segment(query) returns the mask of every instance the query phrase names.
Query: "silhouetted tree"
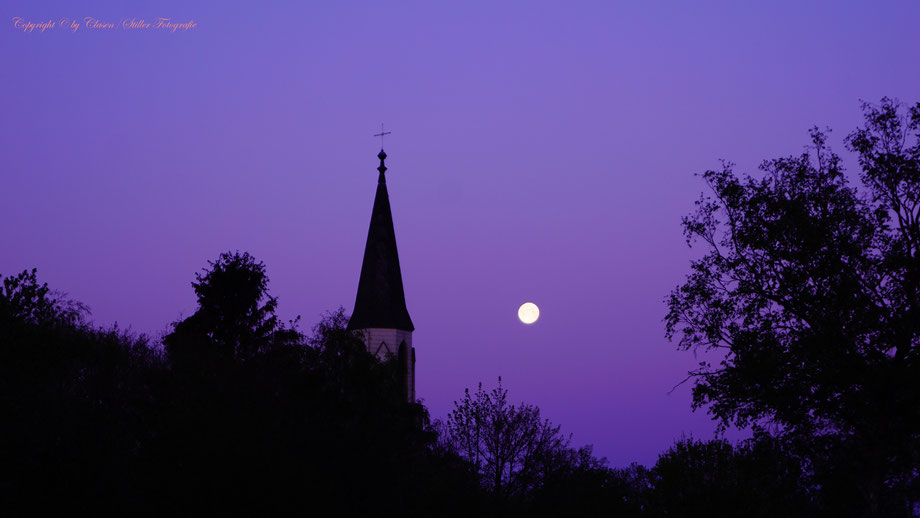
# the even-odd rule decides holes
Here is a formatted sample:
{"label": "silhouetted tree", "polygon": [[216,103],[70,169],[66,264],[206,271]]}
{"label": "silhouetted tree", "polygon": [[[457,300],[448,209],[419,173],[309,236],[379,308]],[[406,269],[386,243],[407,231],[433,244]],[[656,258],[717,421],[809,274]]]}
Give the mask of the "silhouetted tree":
{"label": "silhouetted tree", "polygon": [[757,439],[748,441],[737,447],[722,439],[716,439],[704,442],[691,439],[681,439],[661,455],[651,472],[651,493],[646,510],[649,516],[696,517],[730,517],[739,516],[768,518],[779,516],[790,517],[814,515],[814,509],[803,480],[804,474],[800,463],[774,439],[761,434]]}
{"label": "silhouetted tree", "polygon": [[622,518],[641,516],[648,496],[647,476],[642,480],[643,467],[635,465],[619,470],[606,467],[606,460],[593,457],[591,446],[578,449],[559,449],[548,463],[539,486],[533,489],[522,507],[522,516],[539,517],[580,517],[615,516]]}
{"label": "silhouetted tree", "polygon": [[89,310],[79,302],[64,298],[51,291],[46,283],[39,283],[37,276],[37,269],[23,271],[16,276],[3,278],[2,292],[0,290],[0,330],[10,332],[24,325],[47,325],[52,324],[73,326],[83,323],[83,317]]}
{"label": "silhouetted tree", "polygon": [[507,389],[502,388],[500,377],[498,386],[488,393],[480,386],[474,395],[467,388],[463,399],[454,403],[454,407],[445,424],[442,439],[449,448],[468,461],[481,478],[482,483],[499,501],[514,498],[520,499],[542,483],[548,473],[559,466],[561,462],[571,460],[569,448],[570,439],[559,434],[560,427],[541,419],[539,407],[525,404],[515,405],[508,403]]}
{"label": "silhouetted tree", "polygon": [[4,278],[0,296],[0,433],[0,515],[60,513],[66,510],[94,508],[112,514],[126,502],[139,500],[145,489],[138,486],[139,472],[134,468],[150,430],[154,411],[149,387],[158,375],[160,361],[143,336],[137,337],[117,328],[95,329],[85,323],[86,306],[56,294],[38,280],[35,270]]}
{"label": "silhouetted tree", "polygon": [[[679,337],[680,349],[705,348],[725,353],[717,366],[704,361],[694,373],[694,407],[705,407],[725,425],[754,426],[771,423],[782,436],[810,455],[818,482],[825,487],[826,501],[841,499],[858,508],[849,513],[873,516],[909,515],[910,487],[916,481],[920,432],[920,187],[920,103],[904,114],[892,100],[884,99],[879,107],[865,105],[866,126],[847,137],[848,146],[859,154],[866,197],[849,185],[838,156],[827,148],[825,134],[815,129],[811,131],[812,147],[801,155],[767,161],[761,166],[764,176],[739,178],[730,164],[702,175],[714,195],[700,198],[696,213],[683,220],[688,243],[702,242],[708,253],[694,262],[687,282],[671,293],[667,318],[667,337]],[[821,482],[826,473],[838,474]]]}
{"label": "silhouetted tree", "polygon": [[173,331],[163,339],[167,352],[172,360],[180,362],[193,357],[199,365],[203,354],[213,362],[219,358],[240,360],[250,358],[273,347],[296,343],[302,338],[292,323],[289,328],[281,324],[276,315],[277,299],[268,295],[268,279],[264,264],[257,261],[247,253],[225,252],[205,270],[205,274],[196,274],[196,282],[191,283],[196,294],[199,307],[192,316],[173,325]]}
{"label": "silhouetted tree", "polygon": [[[276,300],[268,296],[265,267],[246,254],[223,254],[194,285],[200,307],[190,318],[178,323],[165,340],[173,369],[162,432],[157,439],[154,474],[175,474],[158,486],[168,489],[158,505],[160,513],[244,512],[249,514],[305,512],[328,509],[340,516],[394,515],[411,516],[478,514],[480,497],[475,481],[456,460],[433,447],[436,436],[427,425],[428,417],[424,406],[404,403],[397,380],[395,362],[382,362],[369,352],[360,337],[347,329],[348,318],[341,309],[324,317],[313,329],[312,337],[303,337],[292,327],[281,326],[275,316]],[[440,499],[453,502],[450,509],[441,509]]]}
{"label": "silhouetted tree", "polygon": [[653,483],[651,471],[643,465],[633,462],[626,468],[613,469],[613,479],[620,495],[619,506],[624,516],[651,516],[653,494],[652,493]]}
{"label": "silhouetted tree", "polygon": [[[226,294],[201,307],[222,308],[218,319],[206,311],[196,312],[209,327],[179,327],[170,337],[181,340],[182,352],[197,351],[200,362],[168,361],[144,339],[116,328],[98,330],[84,322],[82,305],[55,295],[32,271],[4,279],[0,295],[0,494],[0,516],[81,514],[135,516],[238,514],[260,515],[321,514],[328,510],[337,516],[482,516],[487,512],[483,490],[460,458],[436,447],[436,438],[423,405],[404,403],[392,363],[379,361],[346,326],[347,318],[341,310],[324,317],[307,340],[277,333],[281,327],[270,323],[273,306],[254,319],[253,312],[228,309],[253,306],[231,299],[234,292],[219,284],[238,284],[216,275],[201,276],[206,287]],[[219,260],[263,273],[261,265],[240,255]],[[257,344],[244,354],[226,354],[230,344]],[[236,296],[254,298],[260,291],[239,290]]]}

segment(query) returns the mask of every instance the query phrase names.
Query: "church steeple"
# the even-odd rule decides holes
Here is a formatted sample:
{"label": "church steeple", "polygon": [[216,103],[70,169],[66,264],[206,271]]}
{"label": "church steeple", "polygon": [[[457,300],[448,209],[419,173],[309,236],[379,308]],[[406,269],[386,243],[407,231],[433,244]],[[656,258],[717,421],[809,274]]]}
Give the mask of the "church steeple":
{"label": "church steeple", "polygon": [[354,309],[349,324],[349,329],[387,328],[413,332],[414,327],[407,311],[396,244],[395,233],[386,184],[385,173],[387,169],[385,165],[386,154],[382,149],[378,155],[380,160],[377,190],[372,212]]}
{"label": "church steeple", "polygon": [[378,156],[380,160],[378,183],[368,233],[354,309],[347,329],[360,331],[368,350],[382,360],[396,359],[399,370],[399,380],[403,390],[403,395],[409,403],[415,403],[415,350],[412,344],[412,333],[414,327],[407,311],[396,244],[394,227],[386,185],[385,173],[387,169],[385,165],[386,154],[382,148]]}

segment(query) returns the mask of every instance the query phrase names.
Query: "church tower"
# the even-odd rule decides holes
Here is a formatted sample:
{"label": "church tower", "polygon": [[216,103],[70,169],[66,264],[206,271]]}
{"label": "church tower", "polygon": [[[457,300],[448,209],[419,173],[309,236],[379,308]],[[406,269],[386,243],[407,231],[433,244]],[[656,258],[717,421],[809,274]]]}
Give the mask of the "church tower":
{"label": "church tower", "polygon": [[392,356],[398,359],[400,381],[407,401],[415,403],[415,351],[412,345],[412,334],[414,327],[407,311],[396,244],[394,226],[387,191],[385,173],[387,169],[385,165],[386,154],[382,148],[378,156],[380,161],[378,181],[353,313],[349,321],[348,329],[362,332],[368,350],[382,360]]}

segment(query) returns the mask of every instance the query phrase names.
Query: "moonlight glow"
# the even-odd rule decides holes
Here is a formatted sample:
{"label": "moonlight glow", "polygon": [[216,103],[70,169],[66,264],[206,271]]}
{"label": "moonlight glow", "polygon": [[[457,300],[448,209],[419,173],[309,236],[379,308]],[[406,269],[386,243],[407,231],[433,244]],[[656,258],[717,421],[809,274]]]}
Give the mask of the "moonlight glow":
{"label": "moonlight glow", "polygon": [[518,316],[521,321],[526,324],[531,324],[537,321],[539,317],[539,308],[535,304],[530,302],[526,302],[519,307],[518,312]]}

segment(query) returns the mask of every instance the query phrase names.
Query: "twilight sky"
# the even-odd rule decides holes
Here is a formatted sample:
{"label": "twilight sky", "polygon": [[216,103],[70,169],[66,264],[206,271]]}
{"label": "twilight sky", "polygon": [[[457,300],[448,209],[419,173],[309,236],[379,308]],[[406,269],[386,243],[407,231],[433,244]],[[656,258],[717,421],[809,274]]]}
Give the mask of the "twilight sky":
{"label": "twilight sky", "polygon": [[[0,275],[37,267],[42,280],[91,306],[94,323],[120,325],[157,336],[173,321],[194,312],[193,275],[225,250],[247,251],[266,263],[282,317],[302,316],[305,330],[338,305],[352,311],[375,187],[380,122],[387,124],[388,184],[417,356],[417,392],[435,417],[444,417],[465,387],[492,386],[501,375],[512,399],[540,405],[544,415],[618,467],[633,461],[649,464],[682,433],[708,438],[715,428],[704,412],[691,413],[689,384],[667,393],[698,360],[664,339],[665,296],[683,279],[695,251],[687,248],[679,225],[704,187],[694,175],[729,159],[749,173],[764,159],[802,152],[811,125],[833,127],[830,142],[854,166],[841,141],[860,121],[859,100],[877,101],[884,95],[917,102],[920,2],[667,2],[661,1],[549,2],[306,2],[4,0],[0,9]],[[107,23],[163,17],[198,25],[188,30],[86,28],[85,16]],[[517,306],[528,299],[540,305],[541,320],[527,327],[516,319]],[[12,19],[55,23],[54,28],[24,32]],[[59,26],[61,17],[82,21],[76,33]]]}

